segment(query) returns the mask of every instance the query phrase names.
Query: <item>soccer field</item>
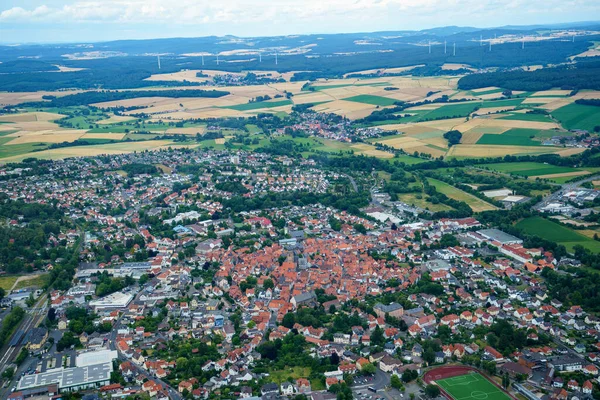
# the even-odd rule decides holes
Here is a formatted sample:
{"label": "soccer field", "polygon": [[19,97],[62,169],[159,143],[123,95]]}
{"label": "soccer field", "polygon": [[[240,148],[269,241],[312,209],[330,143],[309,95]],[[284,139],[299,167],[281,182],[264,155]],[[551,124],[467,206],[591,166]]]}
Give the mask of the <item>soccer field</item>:
{"label": "soccer field", "polygon": [[512,400],[506,394],[481,375],[476,373],[472,373],[468,374],[434,381],[456,400]]}

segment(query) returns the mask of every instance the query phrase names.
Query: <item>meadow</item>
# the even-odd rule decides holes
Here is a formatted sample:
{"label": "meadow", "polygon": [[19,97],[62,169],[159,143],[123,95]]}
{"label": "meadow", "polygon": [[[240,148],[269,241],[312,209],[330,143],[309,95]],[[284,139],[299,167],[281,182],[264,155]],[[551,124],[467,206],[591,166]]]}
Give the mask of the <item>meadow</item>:
{"label": "meadow", "polygon": [[467,203],[475,212],[479,212],[483,211],[494,210],[498,208],[493,205],[486,202],[471,194],[457,188],[442,181],[431,178],[427,178],[429,183],[435,187],[438,192],[444,194],[450,198]]}
{"label": "meadow", "polygon": [[538,236],[544,239],[564,245],[568,251],[573,251],[574,245],[580,245],[589,250],[595,253],[600,253],[600,242],[595,240],[576,231],[541,217],[536,216],[527,218],[517,223],[515,227],[522,229],[525,233]]}
{"label": "meadow", "polygon": [[592,132],[596,126],[600,126],[600,107],[588,105],[583,105],[573,103],[552,111],[552,116],[561,122],[564,128],[571,130],[574,129],[580,129]]}

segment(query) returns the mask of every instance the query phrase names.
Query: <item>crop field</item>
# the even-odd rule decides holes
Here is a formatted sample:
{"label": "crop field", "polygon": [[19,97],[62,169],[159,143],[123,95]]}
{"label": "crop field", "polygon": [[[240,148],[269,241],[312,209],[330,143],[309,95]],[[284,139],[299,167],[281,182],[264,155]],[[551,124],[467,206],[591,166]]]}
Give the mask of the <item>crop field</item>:
{"label": "crop field", "polygon": [[566,227],[541,217],[529,217],[517,223],[516,227],[522,229],[525,233],[538,236],[544,239],[556,242],[565,246],[569,251],[573,251],[573,246],[580,245],[595,253],[600,253],[600,242]]}
{"label": "crop field", "polygon": [[286,100],[273,101],[259,102],[255,102],[224,107],[231,109],[239,111],[245,111],[262,109],[267,108],[273,108],[282,106],[291,105],[292,103],[291,101],[286,99]]}
{"label": "crop field", "polygon": [[535,113],[509,113],[501,117],[498,119],[509,120],[529,121],[542,122],[551,122],[551,121],[548,115]]}
{"label": "crop field", "polygon": [[434,381],[443,389],[455,400],[512,400],[509,396],[483,376],[477,373],[471,373]]}
{"label": "crop field", "polygon": [[499,134],[483,134],[480,139],[476,142],[477,144],[492,145],[504,145],[527,146],[542,146],[542,140],[559,135],[557,131],[517,128],[513,128]]}
{"label": "crop field", "polygon": [[467,203],[475,212],[479,212],[483,211],[494,210],[498,208],[482,200],[477,197],[463,191],[457,188],[442,181],[436,180],[437,179],[428,178],[429,183],[435,187],[438,192],[442,193],[451,198],[460,201]]}
{"label": "crop field", "polygon": [[600,125],[600,107],[588,105],[577,104],[573,103],[552,111],[552,116],[561,122],[564,128],[571,130],[574,129],[579,129],[586,130],[589,132],[593,132],[595,127]]}
{"label": "crop field", "polygon": [[385,97],[366,94],[363,94],[347,98],[343,100],[356,102],[369,104],[379,106],[390,106],[394,104],[396,100],[389,98]]}
{"label": "crop field", "polygon": [[500,172],[529,177],[560,174],[578,172],[583,170],[569,167],[561,167],[547,164],[532,162],[518,162],[516,163],[499,163],[482,165],[481,167]]}
{"label": "crop field", "polygon": [[398,197],[399,201],[407,204],[425,209],[433,212],[444,211],[448,211],[453,209],[453,208],[442,203],[434,204],[426,200],[426,196],[419,194],[408,193],[404,194],[399,194]]}

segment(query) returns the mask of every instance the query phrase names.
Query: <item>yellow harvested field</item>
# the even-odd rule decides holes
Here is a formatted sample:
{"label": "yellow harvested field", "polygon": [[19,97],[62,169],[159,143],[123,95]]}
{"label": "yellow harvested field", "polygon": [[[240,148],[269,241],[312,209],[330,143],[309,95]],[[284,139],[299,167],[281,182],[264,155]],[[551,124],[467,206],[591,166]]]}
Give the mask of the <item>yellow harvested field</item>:
{"label": "yellow harvested field", "polygon": [[446,63],[442,65],[442,70],[453,70],[451,71],[462,69],[467,69],[472,71],[476,70],[471,67],[471,66],[467,64],[453,63]]}
{"label": "yellow harvested field", "polygon": [[197,126],[199,127],[178,128],[171,128],[166,130],[167,135],[168,134],[178,134],[189,135],[204,134],[206,130],[206,127],[202,126]]}
{"label": "yellow harvested field", "polygon": [[390,139],[378,140],[378,142],[395,148],[409,149],[409,148],[422,146],[425,144],[421,140],[413,137],[405,136],[393,138]]}
{"label": "yellow harvested field", "polygon": [[162,101],[168,100],[172,101],[175,99],[164,97],[142,97],[138,98],[128,99],[96,103],[91,105],[100,108],[127,107],[134,107],[149,106]]}
{"label": "yellow harvested field", "polygon": [[357,145],[352,145],[351,148],[356,150],[358,152],[365,155],[370,156],[381,158],[393,158],[394,155],[391,153],[379,150],[378,150],[373,146],[366,144],[355,144]]}
{"label": "yellow harvested field", "polygon": [[218,139],[214,139],[216,145],[217,144],[221,144],[221,145],[225,143],[226,139],[224,138],[216,138]]}
{"label": "yellow harvested field", "polygon": [[555,152],[555,153],[565,157],[577,154],[579,154],[585,151],[587,149],[583,148],[566,148],[566,149]]}
{"label": "yellow harvested field", "polygon": [[540,107],[549,111],[552,111],[567,105],[571,104],[574,100],[570,98],[562,99],[564,98],[560,98],[553,101],[545,104]]}
{"label": "yellow harvested field", "polygon": [[434,110],[439,108],[444,104],[438,103],[434,103],[430,104],[426,104],[418,106],[407,108],[406,107],[405,111],[408,112],[423,110]]}
{"label": "yellow harvested field", "polygon": [[571,91],[569,90],[547,90],[543,91],[534,92],[531,96],[534,97],[557,96],[565,96],[569,95]]}
{"label": "yellow harvested field", "polygon": [[318,105],[312,108],[319,112],[334,113],[339,115],[346,116],[349,118],[353,117],[354,119],[369,115],[372,111],[376,109],[376,106],[368,104],[356,102],[340,100],[337,100]]}
{"label": "yellow harvested field", "polygon": [[454,128],[464,133],[465,132],[476,127],[497,127],[509,129],[512,128],[520,128],[545,130],[558,129],[559,127],[556,123],[552,122],[523,121],[521,120],[509,120],[489,118],[474,118],[457,126]]}
{"label": "yellow harvested field", "polygon": [[431,127],[442,130],[447,131],[454,129],[457,126],[465,122],[465,118],[454,118],[452,119],[427,121],[416,123],[414,124],[417,125]]}
{"label": "yellow harvested field", "polygon": [[489,145],[488,145],[460,144],[451,147],[447,154],[448,157],[454,156],[459,157],[497,157],[506,155],[529,154],[544,154],[556,152],[557,148],[547,147],[542,148],[538,147],[524,146]]}
{"label": "yellow harvested field", "polygon": [[109,124],[132,121],[136,119],[135,117],[125,116],[116,115],[112,115],[110,118],[102,120],[96,121],[95,123],[100,125]]}
{"label": "yellow harvested field", "polygon": [[316,92],[306,92],[306,94],[302,94],[292,97],[293,104],[299,104],[314,103],[325,102],[335,100],[334,98],[325,92],[321,91]]}
{"label": "yellow harvested field", "polygon": [[495,90],[501,90],[501,88],[497,87],[486,87],[482,88],[474,89],[471,91],[474,93],[481,93],[490,91]]}
{"label": "yellow harvested field", "polygon": [[468,131],[463,133],[463,135],[461,139],[461,143],[464,144],[476,144],[479,139],[483,136],[483,132],[473,131],[475,130],[470,130]]}
{"label": "yellow harvested field", "polygon": [[161,148],[174,147],[173,142],[165,140],[150,140],[152,141],[129,142],[105,144],[101,145],[81,146],[67,147],[23,154],[16,156],[12,156],[0,159],[3,163],[21,161],[28,157],[35,157],[41,159],[61,159],[75,157],[93,156],[107,154],[121,154],[130,153],[134,151],[157,150]]}
{"label": "yellow harvested field", "polygon": [[416,65],[404,67],[388,68],[376,69],[372,69],[355,72],[344,74],[344,78],[351,74],[354,75],[364,75],[385,74],[389,74],[405,72],[415,68],[425,66],[422,64],[418,64],[420,65]]}
{"label": "yellow harvested field", "polygon": [[507,106],[503,107],[497,107],[481,108],[474,112],[478,115],[494,114],[497,113],[505,111],[512,110],[516,107],[513,106]]}
{"label": "yellow harvested field", "polygon": [[530,176],[529,179],[542,178],[546,179],[564,177],[571,177],[585,175],[590,174],[590,172],[588,171],[575,171],[573,172],[560,173],[537,176]]}
{"label": "yellow harvested field", "polygon": [[444,131],[424,126],[416,125],[408,125],[408,123],[404,129],[403,127],[403,132],[407,135],[416,135],[425,133],[438,132],[439,132],[440,136],[444,133]]}
{"label": "yellow harvested field", "polygon": [[14,105],[25,102],[38,101],[44,101],[42,96],[51,96],[60,97],[68,95],[82,92],[82,90],[74,90],[70,91],[64,90],[66,91],[50,91],[28,92],[0,92],[0,106],[9,105]]}
{"label": "yellow harvested field", "polygon": [[65,117],[65,115],[60,114],[56,113],[42,112],[27,112],[29,113],[15,114],[11,114],[0,116],[0,121],[19,122],[42,122],[53,121]]}
{"label": "yellow harvested field", "polygon": [[424,145],[426,146],[422,146],[414,147],[410,149],[410,153],[417,151],[418,153],[422,153],[429,154],[434,157],[446,156],[446,151],[444,151],[434,148]]}
{"label": "yellow harvested field", "polygon": [[7,136],[16,138],[4,144],[7,145],[42,142],[47,143],[53,143],[72,142],[78,139],[86,133],[86,130],[43,130],[34,132],[20,131]]}
{"label": "yellow harvested field", "polygon": [[89,139],[102,139],[117,140],[121,140],[125,137],[126,133],[87,133],[81,137],[82,140]]}

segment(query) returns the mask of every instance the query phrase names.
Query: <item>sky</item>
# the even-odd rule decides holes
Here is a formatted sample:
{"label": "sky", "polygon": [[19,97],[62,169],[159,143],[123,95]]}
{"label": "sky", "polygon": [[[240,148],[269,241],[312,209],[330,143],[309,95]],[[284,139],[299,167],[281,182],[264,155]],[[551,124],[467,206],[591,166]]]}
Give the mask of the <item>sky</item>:
{"label": "sky", "polygon": [[600,1],[596,0],[0,0],[0,43],[96,42],[123,39],[139,39],[173,37],[196,37],[213,35],[264,36],[319,33],[364,32],[395,30],[416,30],[450,25],[484,27],[570,22],[600,19]]}

